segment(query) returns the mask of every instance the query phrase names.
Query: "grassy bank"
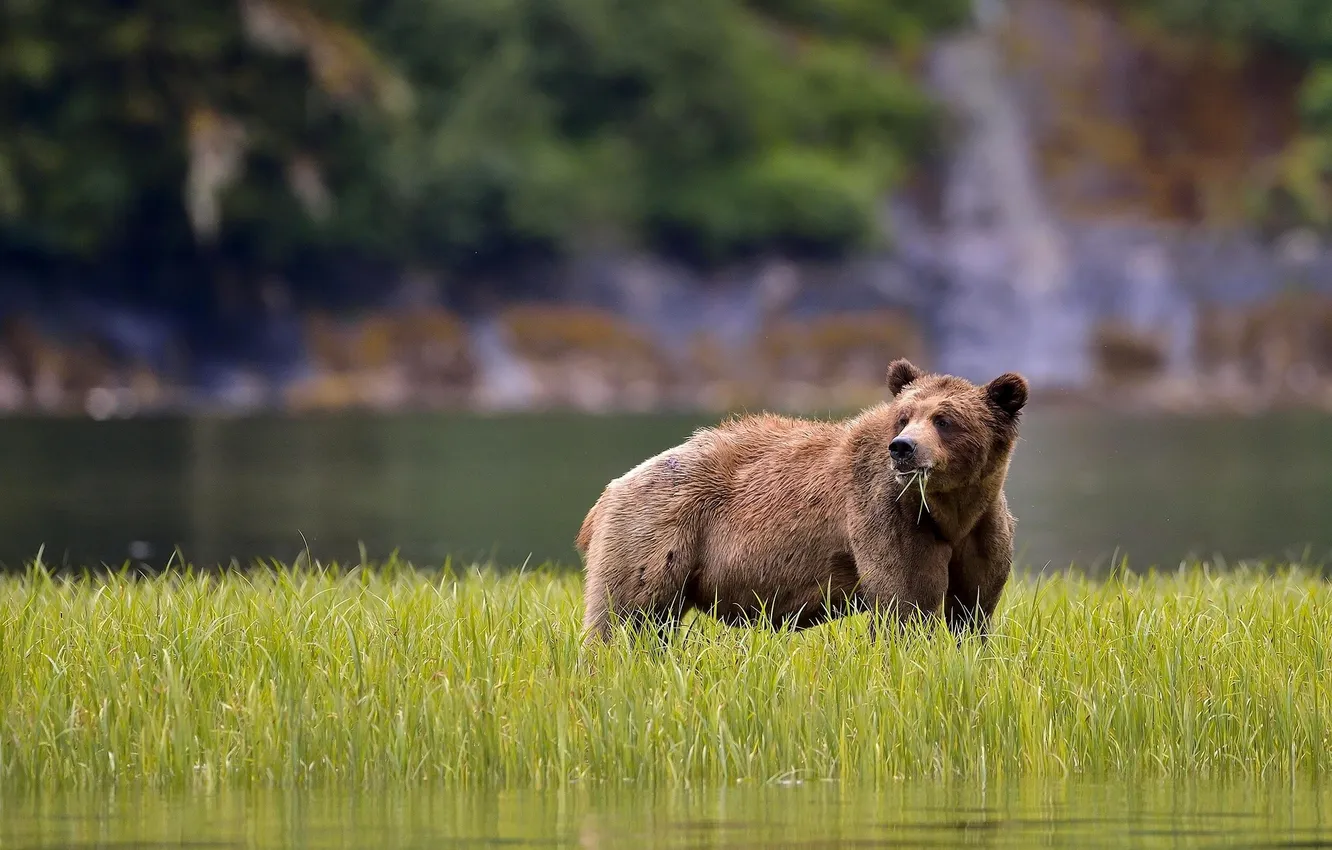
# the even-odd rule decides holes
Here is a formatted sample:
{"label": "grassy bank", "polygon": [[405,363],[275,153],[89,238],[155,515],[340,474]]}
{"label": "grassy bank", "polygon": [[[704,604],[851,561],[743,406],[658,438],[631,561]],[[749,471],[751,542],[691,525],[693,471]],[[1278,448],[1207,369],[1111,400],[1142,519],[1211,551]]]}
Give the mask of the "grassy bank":
{"label": "grassy bank", "polygon": [[581,584],[576,574],[466,575],[458,579],[398,568],[333,575],[283,570],[246,576],[56,581],[37,573],[0,580],[0,773],[8,786],[31,782],[188,784],[315,781],[549,784],[570,780],[661,782],[840,778],[859,781],[955,774],[992,778],[1065,774],[1302,776],[1332,769],[1331,588],[1306,572],[1208,574],[1203,569],[1102,583],[1069,576],[1017,582],[1004,601],[992,644],[961,646],[938,634],[876,649],[866,644],[863,617],[796,635],[726,629],[699,620],[677,649],[658,657],[622,642],[594,657],[581,654],[577,635]]}

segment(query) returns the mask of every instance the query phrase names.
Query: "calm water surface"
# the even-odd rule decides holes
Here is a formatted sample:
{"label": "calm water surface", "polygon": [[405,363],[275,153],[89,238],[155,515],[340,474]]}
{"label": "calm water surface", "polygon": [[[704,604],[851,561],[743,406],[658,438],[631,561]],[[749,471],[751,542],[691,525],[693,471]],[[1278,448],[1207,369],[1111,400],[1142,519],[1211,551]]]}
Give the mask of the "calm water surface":
{"label": "calm water surface", "polygon": [[[0,481],[0,560],[11,565],[32,557],[43,544],[47,561],[122,563],[130,557],[160,564],[176,546],[198,563],[295,557],[307,542],[317,559],[381,558],[393,551],[420,562],[493,557],[506,565],[554,559],[575,563],[571,541],[585,511],[606,481],[713,419],[696,417],[543,415],[502,417],[423,416],[262,419],[135,420],[124,422],[0,420]],[[1010,478],[1009,498],[1019,522],[1019,559],[1033,568],[1103,567],[1118,550],[1133,566],[1174,565],[1186,557],[1325,559],[1332,543],[1332,417],[1307,414],[1244,419],[1110,418],[1099,415],[1031,412]]]}
{"label": "calm water surface", "polygon": [[505,847],[632,848],[1035,847],[1200,848],[1227,847],[1304,848],[1332,847],[1332,793],[1304,786],[1262,784],[1233,786],[1034,784],[1004,789],[966,785],[912,785],[869,792],[816,784],[647,793],[569,791],[465,794],[408,790],[392,793],[325,793],[281,794],[270,791],[179,797],[131,794],[0,797],[0,848],[29,848],[350,848]]}

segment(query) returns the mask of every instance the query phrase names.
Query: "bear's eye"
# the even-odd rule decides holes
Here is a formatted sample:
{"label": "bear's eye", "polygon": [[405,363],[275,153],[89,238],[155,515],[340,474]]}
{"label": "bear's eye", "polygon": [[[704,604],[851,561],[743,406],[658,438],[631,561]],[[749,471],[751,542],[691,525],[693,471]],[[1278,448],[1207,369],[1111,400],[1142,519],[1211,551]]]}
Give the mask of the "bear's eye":
{"label": "bear's eye", "polygon": [[952,421],[946,416],[940,414],[934,417],[934,423],[937,429],[946,429],[952,426]]}
{"label": "bear's eye", "polygon": [[909,422],[909,418],[906,414],[899,416],[898,422],[897,422],[899,429],[904,428]]}

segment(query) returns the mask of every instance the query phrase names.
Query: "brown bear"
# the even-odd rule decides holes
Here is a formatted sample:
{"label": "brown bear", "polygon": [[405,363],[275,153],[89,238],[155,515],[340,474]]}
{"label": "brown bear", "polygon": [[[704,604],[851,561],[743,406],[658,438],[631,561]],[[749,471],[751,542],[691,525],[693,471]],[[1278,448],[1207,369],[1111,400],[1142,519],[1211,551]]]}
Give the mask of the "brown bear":
{"label": "brown bear", "polygon": [[768,414],[747,416],[697,431],[687,442],[652,457],[608,484],[585,518],[575,543],[586,564],[584,631],[587,642],[608,637],[613,613],[636,625],[653,627],[665,639],[688,610],[704,610],[731,626],[761,623],[802,629],[857,612],[893,613],[896,624],[937,617],[941,604],[948,624],[959,637],[971,629],[983,636],[1011,571],[1013,524],[1003,489],[1029,387],[1022,375],[1006,372],[982,387],[955,376],[926,373],[905,359],[892,362],[886,380],[893,398],[844,421],[813,421]]}

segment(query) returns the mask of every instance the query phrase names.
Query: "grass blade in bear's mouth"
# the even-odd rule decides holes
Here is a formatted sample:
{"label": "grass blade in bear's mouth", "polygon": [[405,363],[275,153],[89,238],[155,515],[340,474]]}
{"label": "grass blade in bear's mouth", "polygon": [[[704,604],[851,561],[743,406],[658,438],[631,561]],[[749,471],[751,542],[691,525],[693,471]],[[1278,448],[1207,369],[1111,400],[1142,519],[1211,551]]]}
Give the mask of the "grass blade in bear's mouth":
{"label": "grass blade in bear's mouth", "polygon": [[930,471],[926,470],[919,473],[918,479],[921,501],[917,522],[920,523],[924,513],[929,511],[926,495],[926,488]]}
{"label": "grass blade in bear's mouth", "polygon": [[917,484],[920,492],[921,504],[918,513],[918,524],[929,509],[926,497],[926,490],[929,474],[928,470],[917,468],[908,476],[901,491],[895,501],[899,501],[902,496],[909,490],[913,484]]}
{"label": "grass blade in bear's mouth", "polygon": [[[919,475],[919,470],[915,470],[907,476],[902,489],[895,501],[900,501],[900,499],[909,489]],[[903,473],[898,473],[899,477],[903,477]]]}

